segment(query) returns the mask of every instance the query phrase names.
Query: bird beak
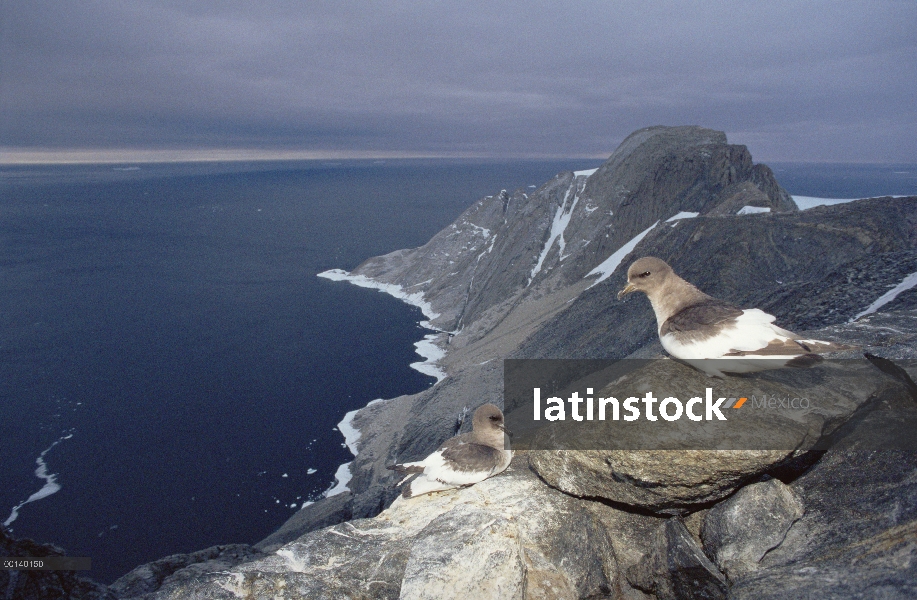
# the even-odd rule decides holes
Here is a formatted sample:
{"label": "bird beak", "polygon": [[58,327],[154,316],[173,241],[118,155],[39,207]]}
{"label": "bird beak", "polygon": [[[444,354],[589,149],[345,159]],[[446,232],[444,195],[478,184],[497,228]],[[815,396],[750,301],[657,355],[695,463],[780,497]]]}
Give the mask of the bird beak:
{"label": "bird beak", "polygon": [[505,433],[505,434],[511,438],[513,437],[513,436],[512,432],[507,429],[504,425],[498,425],[499,429]]}
{"label": "bird beak", "polygon": [[628,283],[617,295],[617,298],[620,300],[626,295],[635,291],[636,291],[636,287],[632,283]]}

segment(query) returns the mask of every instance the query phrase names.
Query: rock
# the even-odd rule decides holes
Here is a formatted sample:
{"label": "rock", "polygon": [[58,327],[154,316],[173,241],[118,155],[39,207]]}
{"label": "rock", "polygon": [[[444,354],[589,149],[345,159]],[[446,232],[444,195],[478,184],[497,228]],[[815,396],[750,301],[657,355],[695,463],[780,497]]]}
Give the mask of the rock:
{"label": "rock", "polygon": [[[0,591],[4,598],[22,600],[116,600],[117,596],[106,586],[82,575],[81,571],[9,570],[0,570]],[[66,556],[64,549],[54,545],[38,543],[29,539],[17,539],[8,535],[4,528],[0,525],[0,556],[14,558]]]}
{"label": "rock", "polygon": [[[699,424],[683,419],[672,424],[642,420],[619,428],[602,421],[577,423],[572,421],[544,428],[563,432],[551,439],[560,450],[530,451],[531,466],[548,484],[580,497],[603,499],[665,514],[684,514],[726,497],[741,486],[823,444],[861,407],[892,389],[899,389],[901,385],[864,359],[829,362],[812,369],[784,369],[714,381],[690,367],[673,360],[655,360],[627,374],[597,392],[596,396],[641,397],[647,389],[655,392],[657,398],[702,396],[706,386],[713,386],[717,396],[749,398],[748,406],[729,416],[730,421]],[[815,399],[810,410],[770,410],[761,399],[766,395],[781,397],[803,397]],[[517,412],[507,411],[507,426],[513,430]],[[530,420],[529,404],[521,408]],[[677,450],[683,440],[688,450]]]}
{"label": "rock", "polygon": [[[737,599],[818,598],[917,598],[917,451],[897,450],[872,450],[875,432],[869,419],[855,421],[836,448],[826,452],[818,462],[789,484],[790,491],[805,505],[805,514],[790,527],[782,543],[764,554],[755,571],[736,573],[732,593]],[[906,382],[902,382],[897,390],[890,390],[878,401],[892,405],[899,403],[917,407],[917,402]]]}
{"label": "rock", "polygon": [[[898,284],[911,273],[917,272],[917,249],[912,249],[882,253],[870,253],[839,265],[818,281],[807,283],[801,282],[793,286],[780,296],[779,303],[784,308],[780,311],[784,323],[791,328],[812,329],[840,322],[850,321],[891,288]],[[908,296],[902,295],[877,310],[884,312],[917,308],[917,304],[904,302]]]}
{"label": "rock", "polygon": [[764,556],[757,571],[737,579],[732,590],[733,598],[762,600],[792,598],[917,598],[917,454],[908,452],[848,450],[828,453],[811,470],[789,486],[806,506],[806,514],[791,527],[782,544]]}
{"label": "rock", "polygon": [[239,564],[261,557],[262,553],[247,545],[240,544],[216,546],[192,553],[172,555],[137,567],[111,584],[110,588],[120,599],[137,598],[148,598],[163,586],[174,586],[209,572],[229,569]]}
{"label": "rock", "polygon": [[655,545],[651,553],[642,561],[626,571],[627,579],[633,586],[655,595],[658,600],[720,600],[728,597],[728,585],[725,577],[705,555],[679,518],[671,518],[658,527],[655,536]]}
{"label": "rock", "polygon": [[298,598],[471,598],[475,597],[536,598],[606,597],[622,587],[613,548],[602,522],[586,503],[547,487],[518,460],[504,473],[468,488],[399,500],[375,518],[356,520],[308,533],[277,550],[273,555],[226,570],[202,574],[191,580],[164,584],[154,598],[214,598],[269,597],[276,595]]}
{"label": "rock", "polygon": [[[417,600],[442,598],[447,589],[450,596],[461,598],[496,598],[523,599],[525,584],[524,576],[525,568],[523,553],[519,552],[519,542],[515,524],[507,519],[475,507],[463,505],[441,515],[428,524],[415,538],[411,548],[411,555],[407,562],[399,598]],[[474,539],[479,536],[489,537],[489,544],[477,544]],[[573,590],[565,586],[564,595],[572,595]]]}
{"label": "rock", "polygon": [[[392,462],[423,458],[451,435],[456,413],[488,401],[501,405],[503,358],[622,358],[657,342],[653,312],[643,297],[620,302],[613,296],[624,284],[624,267],[593,288],[595,277],[584,276],[638,234],[659,221],[632,253],[658,255],[706,292],[742,306],[759,306],[782,318],[812,298],[812,310],[824,305],[818,292],[823,279],[873,255],[892,265],[898,253],[914,251],[913,223],[917,221],[917,198],[875,199],[799,212],[764,165],[754,165],[745,147],[729,145],[723,133],[696,127],[653,127],[633,133],[593,175],[562,173],[534,191],[503,192],[480,200],[424,246],[367,260],[354,272],[422,295],[440,315],[432,323],[456,334],[441,337],[448,354],[440,363],[450,376],[430,390],[372,405],[358,412],[352,423],[362,433],[352,467],[353,517],[373,517],[394,499],[392,473],[384,467]],[[839,323],[872,302],[843,296],[847,308],[818,323]],[[771,208],[771,214],[734,216],[730,202],[746,202]],[[550,233],[556,218],[564,218],[568,210],[570,219],[563,231],[564,250]],[[761,474],[761,463],[735,479],[736,486]],[[700,212],[696,218],[664,222],[680,211]]]}
{"label": "rock", "polygon": [[770,480],[749,485],[741,489],[732,497],[716,505],[707,513],[703,523],[701,534],[704,550],[730,579],[734,581],[758,569],[759,563],[766,553],[782,543],[788,530],[804,513],[803,504],[790,488],[775,478]]}

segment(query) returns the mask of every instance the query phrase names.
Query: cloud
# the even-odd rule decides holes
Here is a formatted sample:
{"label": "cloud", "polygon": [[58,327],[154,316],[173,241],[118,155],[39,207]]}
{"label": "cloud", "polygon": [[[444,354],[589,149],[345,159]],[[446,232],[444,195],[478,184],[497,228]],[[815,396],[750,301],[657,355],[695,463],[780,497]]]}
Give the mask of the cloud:
{"label": "cloud", "polygon": [[72,3],[8,0],[0,7],[1,140],[10,148],[268,149],[273,150],[442,153],[471,152],[495,155],[607,155],[632,129],[655,124],[698,124],[725,130],[733,142],[748,144],[758,160],[911,160],[917,153],[917,82],[912,75],[917,65],[917,4],[910,2],[847,2],[841,11],[833,2],[654,2],[464,2],[219,2],[105,1]]}

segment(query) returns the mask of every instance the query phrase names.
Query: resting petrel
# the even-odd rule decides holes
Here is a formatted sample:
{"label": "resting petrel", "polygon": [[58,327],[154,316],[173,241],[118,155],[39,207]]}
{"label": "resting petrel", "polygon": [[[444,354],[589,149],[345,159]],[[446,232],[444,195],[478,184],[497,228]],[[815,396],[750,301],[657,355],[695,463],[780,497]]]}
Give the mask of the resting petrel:
{"label": "resting petrel", "polygon": [[735,373],[758,371],[786,366],[801,367],[811,366],[822,359],[818,353],[849,349],[851,347],[830,342],[807,339],[773,324],[775,317],[756,308],[743,310],[707,295],[677,275],[667,263],[655,257],[643,257],[634,262],[628,270],[628,285],[618,293],[618,298],[635,291],[645,292],[650,301],[656,317],[660,342],[668,353],[687,362],[711,375],[723,377],[723,371]]}
{"label": "resting petrel", "polygon": [[391,465],[387,468],[407,475],[399,484],[411,479],[401,493],[406,499],[428,493],[473,485],[505,470],[511,461],[512,451],[504,448],[505,425],[502,411],[494,404],[483,404],[473,414],[473,431],[453,437],[442,444],[439,449],[421,461]]}

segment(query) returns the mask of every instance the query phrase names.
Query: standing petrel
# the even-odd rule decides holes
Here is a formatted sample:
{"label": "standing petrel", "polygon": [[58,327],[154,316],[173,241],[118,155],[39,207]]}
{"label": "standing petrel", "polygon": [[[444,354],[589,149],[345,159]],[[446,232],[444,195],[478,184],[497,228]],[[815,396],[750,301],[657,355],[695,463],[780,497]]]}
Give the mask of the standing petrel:
{"label": "standing petrel", "polygon": [[387,468],[407,475],[399,484],[411,479],[402,492],[405,499],[433,492],[468,486],[482,481],[505,470],[508,466],[512,457],[512,451],[504,448],[505,431],[504,418],[501,410],[493,404],[483,404],[473,414],[473,432],[454,436],[442,444],[439,449],[421,461],[391,465]]}
{"label": "standing petrel", "polygon": [[656,317],[660,341],[665,350],[674,357],[685,361],[711,375],[722,377],[724,371],[735,373],[751,372],[787,366],[800,367],[811,366],[822,359],[818,353],[849,349],[851,347],[830,342],[807,339],[773,324],[775,317],[756,308],[743,310],[707,295],[677,275],[668,264],[654,256],[637,259],[628,269],[628,285],[618,293],[618,298],[635,291],[645,292],[650,301]]}

